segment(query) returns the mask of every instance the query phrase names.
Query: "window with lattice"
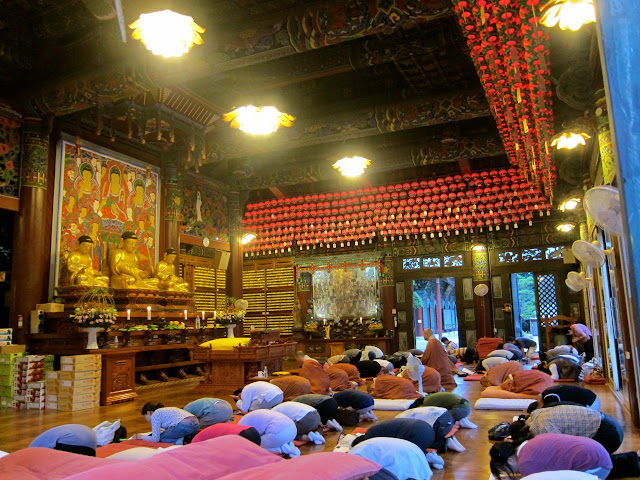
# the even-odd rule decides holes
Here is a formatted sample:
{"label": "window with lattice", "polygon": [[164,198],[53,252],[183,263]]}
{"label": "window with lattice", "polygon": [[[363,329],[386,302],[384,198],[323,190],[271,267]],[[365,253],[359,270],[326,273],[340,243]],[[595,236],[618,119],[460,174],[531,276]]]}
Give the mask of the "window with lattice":
{"label": "window with lattice", "polygon": [[498,252],[498,262],[501,263],[514,263],[519,261],[519,253],[515,251],[505,251],[501,252]]}
{"label": "window with lattice", "polygon": [[253,328],[260,329],[267,328],[280,330],[282,335],[291,335],[294,323],[295,289],[295,276],[293,264],[290,260],[279,261],[253,262],[244,263],[243,276],[243,298],[248,301],[249,306],[243,322],[245,335]]}
{"label": "window with lattice", "polygon": [[539,310],[540,318],[550,318],[556,316],[558,313],[557,296],[556,277],[552,274],[537,275],[537,287]]}
{"label": "window with lattice", "polygon": [[462,267],[464,264],[463,257],[464,259],[463,254],[458,254],[454,255],[448,255],[444,256],[444,266],[447,267]]}
{"label": "window with lattice", "polygon": [[521,255],[522,261],[531,261],[542,260],[543,258],[543,253],[541,249],[537,248],[531,248],[529,249],[525,249],[523,250]]}
{"label": "window with lattice", "polygon": [[424,257],[423,260],[423,267],[426,268],[437,268],[441,267],[441,258],[439,257]]}
{"label": "window with lattice", "polygon": [[421,265],[420,258],[418,257],[413,257],[411,258],[406,258],[402,259],[402,268],[405,270],[413,270],[420,269],[420,263]]}

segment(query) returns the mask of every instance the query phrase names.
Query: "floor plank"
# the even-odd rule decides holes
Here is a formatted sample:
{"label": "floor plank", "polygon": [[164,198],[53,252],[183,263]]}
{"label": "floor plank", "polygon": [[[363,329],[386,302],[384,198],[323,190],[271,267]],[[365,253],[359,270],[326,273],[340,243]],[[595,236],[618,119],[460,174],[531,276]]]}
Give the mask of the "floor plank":
{"label": "floor plank", "polygon": [[[193,391],[193,387],[169,387],[164,389],[142,390],[137,401],[79,412],[29,411],[0,410],[0,450],[11,452],[27,446],[33,438],[43,431],[54,426],[67,423],[80,423],[92,427],[105,420],[114,420],[120,418],[130,433],[148,431],[149,427],[141,414],[141,409],[146,401],[162,402],[167,406],[182,406],[198,397]],[[450,452],[444,455],[445,469],[434,473],[433,480],[486,480],[489,476],[489,451],[491,444],[488,439],[487,432],[492,426],[503,421],[510,421],[517,412],[495,411],[477,411],[473,410],[469,419],[480,427],[476,430],[462,429],[456,436],[467,449],[464,453]],[[603,412],[612,416],[622,423],[625,433],[625,439],[620,451],[640,450],[640,435],[633,428],[627,411],[617,400],[607,386],[587,386],[593,389],[601,399]],[[479,382],[464,382],[457,377],[458,387],[453,391],[467,398],[474,404],[482,389]],[[332,449],[336,445],[339,434],[330,432],[326,437],[327,441],[324,446],[302,446],[303,454]],[[393,418],[397,412],[375,412],[380,419]]]}

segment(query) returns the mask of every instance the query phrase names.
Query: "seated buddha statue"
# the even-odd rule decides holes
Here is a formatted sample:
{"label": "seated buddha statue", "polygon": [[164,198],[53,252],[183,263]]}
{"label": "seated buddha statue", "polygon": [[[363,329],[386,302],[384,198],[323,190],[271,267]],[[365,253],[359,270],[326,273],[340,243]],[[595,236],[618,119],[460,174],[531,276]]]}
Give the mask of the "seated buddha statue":
{"label": "seated buddha statue", "polygon": [[68,254],[67,261],[67,266],[69,281],[70,285],[78,286],[97,287],[109,287],[109,278],[93,268],[93,260],[91,254],[91,249],[94,243],[93,239],[90,236],[84,235],[78,238],[78,246],[76,250]]}
{"label": "seated buddha statue", "polygon": [[122,247],[116,250],[111,257],[110,261],[111,279],[111,287],[118,289],[158,289],[158,279],[149,277],[148,273],[139,268],[139,262],[138,257],[135,251],[137,244],[137,237],[134,232],[127,231],[122,234]]}
{"label": "seated buddha statue", "polygon": [[164,259],[159,262],[156,267],[155,275],[159,282],[159,286],[160,290],[183,292],[190,292],[189,284],[184,282],[182,278],[175,275],[175,267],[174,262],[176,258],[176,249],[170,248],[165,251]]}

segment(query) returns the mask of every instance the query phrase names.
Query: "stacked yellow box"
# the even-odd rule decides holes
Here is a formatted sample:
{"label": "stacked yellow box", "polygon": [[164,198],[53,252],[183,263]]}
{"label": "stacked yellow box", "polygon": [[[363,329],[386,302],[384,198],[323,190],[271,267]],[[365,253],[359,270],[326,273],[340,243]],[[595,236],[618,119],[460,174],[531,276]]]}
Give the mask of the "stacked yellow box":
{"label": "stacked yellow box", "polygon": [[65,356],[61,357],[61,368],[57,375],[57,409],[63,411],[71,411],[95,408],[99,405],[101,374],[101,355],[77,355],[75,356]]}
{"label": "stacked yellow box", "polygon": [[50,371],[45,374],[46,396],[45,409],[57,410],[58,406],[57,404],[58,400],[59,390],[59,378],[58,380],[59,371]]}
{"label": "stacked yellow box", "polygon": [[14,398],[14,365],[17,358],[22,356],[24,353],[4,353],[0,355],[0,407],[12,407]]}

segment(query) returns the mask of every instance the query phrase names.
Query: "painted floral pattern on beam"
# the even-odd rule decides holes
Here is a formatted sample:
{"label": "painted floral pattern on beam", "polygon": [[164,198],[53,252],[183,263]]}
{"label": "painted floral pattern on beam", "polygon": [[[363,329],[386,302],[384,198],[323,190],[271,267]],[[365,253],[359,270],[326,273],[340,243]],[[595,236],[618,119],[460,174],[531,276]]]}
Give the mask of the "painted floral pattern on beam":
{"label": "painted floral pattern on beam", "polygon": [[19,169],[20,143],[20,122],[0,115],[0,195],[14,197],[18,197]]}

